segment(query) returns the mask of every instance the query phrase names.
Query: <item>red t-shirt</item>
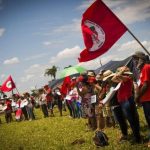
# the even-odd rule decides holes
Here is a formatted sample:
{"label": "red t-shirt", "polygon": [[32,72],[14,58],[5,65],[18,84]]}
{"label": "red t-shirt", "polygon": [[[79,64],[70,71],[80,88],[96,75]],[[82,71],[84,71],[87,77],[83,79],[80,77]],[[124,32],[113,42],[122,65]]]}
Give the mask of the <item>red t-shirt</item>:
{"label": "red t-shirt", "polygon": [[46,90],[46,101],[48,102],[52,101],[51,89],[50,88]]}
{"label": "red t-shirt", "polygon": [[118,102],[120,103],[128,100],[132,95],[133,81],[130,77],[127,77],[127,81],[121,83],[121,85],[119,89],[118,90],[117,94]]}
{"label": "red t-shirt", "polygon": [[12,110],[11,103],[11,101],[10,100],[6,100],[5,103],[7,107],[6,110]]}
{"label": "red t-shirt", "polygon": [[140,78],[140,88],[143,86],[144,82],[148,82],[148,87],[144,94],[141,98],[141,100],[140,98],[141,102],[150,101],[150,64],[145,64],[141,71]]}

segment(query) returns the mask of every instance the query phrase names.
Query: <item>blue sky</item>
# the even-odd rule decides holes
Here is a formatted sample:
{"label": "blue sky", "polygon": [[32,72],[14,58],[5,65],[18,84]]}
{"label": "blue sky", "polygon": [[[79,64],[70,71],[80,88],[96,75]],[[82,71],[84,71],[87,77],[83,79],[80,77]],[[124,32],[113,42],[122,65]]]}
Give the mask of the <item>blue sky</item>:
{"label": "blue sky", "polygon": [[[84,48],[80,25],[82,14],[94,0],[61,0],[59,1],[51,0],[0,0],[0,69],[0,84],[11,74],[20,92],[27,91],[35,87],[39,88],[48,82],[52,78],[48,77],[44,77],[44,72],[46,68],[49,68],[53,65],[58,66],[60,71],[66,66],[78,64],[78,59],[79,54]],[[150,49],[150,0],[112,0],[103,0],[107,5],[138,38],[149,51]],[[86,68],[91,69],[99,68],[99,60],[100,58],[103,64],[111,60],[116,60],[123,59],[134,53],[135,50],[143,50],[136,41],[127,32],[115,44],[109,51],[100,57],[92,61],[80,64]],[[57,75],[59,78],[59,71]]]}

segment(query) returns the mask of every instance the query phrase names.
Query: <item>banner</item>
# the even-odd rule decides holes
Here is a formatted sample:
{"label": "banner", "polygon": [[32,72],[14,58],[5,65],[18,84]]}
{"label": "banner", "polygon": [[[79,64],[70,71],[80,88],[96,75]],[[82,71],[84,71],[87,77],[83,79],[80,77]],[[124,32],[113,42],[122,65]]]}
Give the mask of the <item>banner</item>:
{"label": "banner", "polygon": [[0,89],[1,89],[2,92],[7,92],[11,91],[15,88],[16,88],[14,81],[13,81],[11,76],[10,75],[2,85]]}
{"label": "banner", "polygon": [[84,62],[89,61],[96,58],[101,55],[108,51],[112,46],[127,30],[126,26],[121,22],[105,4],[100,0],[97,0],[84,12],[81,24],[82,31],[85,47],[86,47],[80,54],[79,62]]}

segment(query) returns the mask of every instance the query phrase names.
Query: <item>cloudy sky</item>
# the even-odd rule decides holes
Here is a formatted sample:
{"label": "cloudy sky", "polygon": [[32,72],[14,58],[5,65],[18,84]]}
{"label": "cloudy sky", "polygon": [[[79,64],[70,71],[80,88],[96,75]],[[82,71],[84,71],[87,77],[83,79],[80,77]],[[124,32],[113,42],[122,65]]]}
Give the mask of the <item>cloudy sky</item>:
{"label": "cloudy sky", "polygon": [[[46,68],[49,68],[53,65],[58,66],[60,71],[66,66],[78,64],[78,60],[79,54],[84,48],[80,25],[82,14],[95,0],[43,0],[0,0],[0,71],[0,85],[11,74],[20,92],[27,91],[36,86],[38,88],[46,84],[52,78],[48,77],[44,77],[44,72]],[[107,5],[120,19],[134,34],[150,52],[150,0],[103,0]],[[92,61],[80,64],[88,69],[95,69],[100,66],[99,59],[104,64],[111,60],[117,60],[124,59],[130,55],[136,50],[143,50],[139,45],[127,31],[115,44],[109,51],[100,57]],[[59,79],[59,71],[57,76]]]}

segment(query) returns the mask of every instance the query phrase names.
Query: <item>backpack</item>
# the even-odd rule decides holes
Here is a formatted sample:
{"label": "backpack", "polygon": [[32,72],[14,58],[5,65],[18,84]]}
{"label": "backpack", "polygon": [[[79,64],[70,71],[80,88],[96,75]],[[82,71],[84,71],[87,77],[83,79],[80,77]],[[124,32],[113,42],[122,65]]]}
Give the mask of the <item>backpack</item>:
{"label": "backpack", "polygon": [[94,144],[97,146],[101,146],[102,147],[108,145],[108,138],[106,134],[104,132],[100,131],[96,131],[95,134],[95,136],[93,138]]}

